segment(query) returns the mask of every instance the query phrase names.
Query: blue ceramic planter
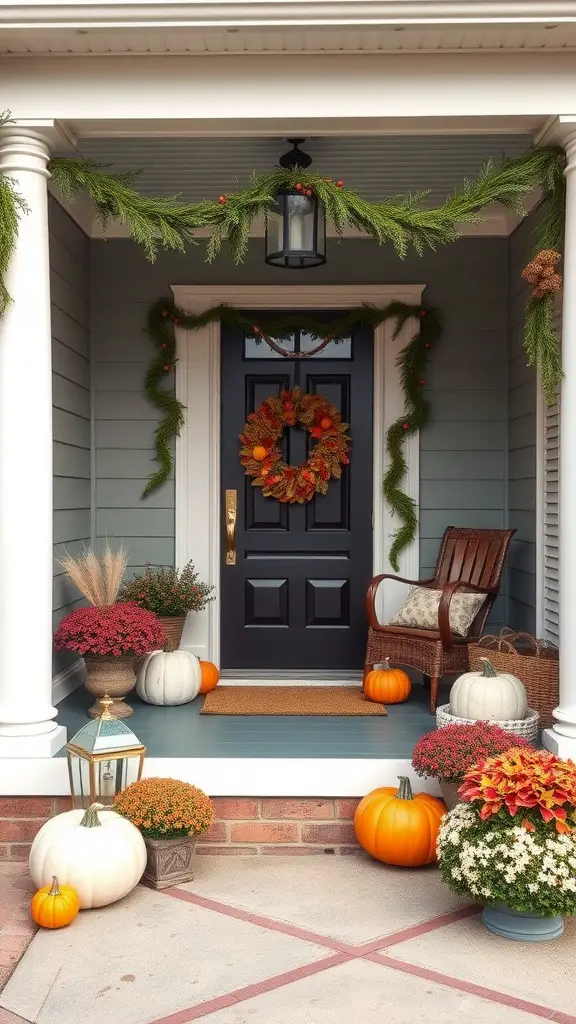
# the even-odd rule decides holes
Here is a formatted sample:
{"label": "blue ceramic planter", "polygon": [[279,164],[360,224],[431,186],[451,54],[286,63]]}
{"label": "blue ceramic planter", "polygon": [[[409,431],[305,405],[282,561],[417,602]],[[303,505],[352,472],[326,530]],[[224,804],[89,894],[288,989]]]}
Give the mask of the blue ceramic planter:
{"label": "blue ceramic planter", "polygon": [[518,911],[503,905],[501,906],[488,906],[483,909],[482,920],[485,926],[492,932],[508,939],[525,942],[535,942],[552,940],[561,936],[564,929],[564,924],[562,916],[545,917],[529,912]]}

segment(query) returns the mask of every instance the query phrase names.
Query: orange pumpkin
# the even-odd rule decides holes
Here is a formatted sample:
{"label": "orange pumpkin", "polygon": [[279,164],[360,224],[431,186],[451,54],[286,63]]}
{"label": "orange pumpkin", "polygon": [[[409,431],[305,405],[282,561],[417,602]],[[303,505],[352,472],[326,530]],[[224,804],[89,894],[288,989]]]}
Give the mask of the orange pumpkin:
{"label": "orange pumpkin", "polygon": [[57,877],[53,876],[52,885],[48,885],[38,890],[32,898],[31,907],[31,916],[38,925],[45,928],[55,929],[67,926],[77,915],[79,911],[79,896],[71,886],[59,886]]}
{"label": "orange pumpkin", "polygon": [[397,791],[392,787],[379,788],[366,795],[355,810],[354,823],[357,838],[362,847],[374,858],[391,865],[413,867],[434,863],[436,859],[436,842],[441,821],[447,809],[443,802],[423,792],[414,795],[407,777],[399,777],[400,784]]}
{"label": "orange pumpkin", "polygon": [[253,458],[257,461],[262,461],[266,458],[267,452],[266,448],[262,445],[258,445],[254,447],[252,452]]}
{"label": "orange pumpkin", "polygon": [[400,669],[390,667],[389,661],[387,657],[384,662],[384,668],[370,671],[367,675],[364,682],[364,694],[366,698],[374,702],[389,704],[401,703],[407,699],[411,690],[411,681],[407,673]]}
{"label": "orange pumpkin", "polygon": [[219,670],[213,663],[200,660],[200,666],[202,675],[200,691],[200,694],[208,693],[215,688],[219,680]]}

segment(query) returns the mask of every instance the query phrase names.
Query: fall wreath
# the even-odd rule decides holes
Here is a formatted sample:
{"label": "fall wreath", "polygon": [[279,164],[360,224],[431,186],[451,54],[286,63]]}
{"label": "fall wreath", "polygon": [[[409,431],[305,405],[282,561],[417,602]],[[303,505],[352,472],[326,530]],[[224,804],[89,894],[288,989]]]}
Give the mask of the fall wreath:
{"label": "fall wreath", "polygon": [[[350,439],[347,434],[348,424],[342,422],[340,412],[322,396],[307,394],[297,387],[266,398],[254,413],[250,414],[240,437],[241,443],[240,460],[247,474],[253,477],[253,486],[261,486],[264,497],[273,497],[284,503],[303,503],[311,500],[315,493],[326,494],[330,477],[338,479],[342,473],[342,467],[348,464]],[[304,464],[291,466],[283,460],[279,443],[285,427],[301,424],[316,442]]]}

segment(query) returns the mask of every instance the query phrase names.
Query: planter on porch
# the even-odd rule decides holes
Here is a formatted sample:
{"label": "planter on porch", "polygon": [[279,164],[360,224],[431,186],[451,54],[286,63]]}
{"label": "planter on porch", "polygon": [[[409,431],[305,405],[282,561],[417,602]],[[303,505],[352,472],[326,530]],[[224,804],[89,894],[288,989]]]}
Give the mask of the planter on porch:
{"label": "planter on porch", "polygon": [[454,782],[439,778],[439,783],[442,794],[442,797],[448,809],[451,810],[460,802],[460,797],[458,792],[461,782]]}
{"label": "planter on porch", "polygon": [[166,634],[166,651],[174,651],[179,648],[186,620],[186,615],[180,616],[161,616],[160,614],[159,619]]}
{"label": "planter on porch", "polygon": [[144,840],[147,850],[147,863],[141,882],[151,888],[157,890],[179,885],[193,880],[193,872],[194,850],[197,839],[196,834],[173,839],[152,839],[144,836]]}
{"label": "planter on porch", "polygon": [[94,718],[99,717],[102,711],[98,700],[108,694],[114,702],[110,712],[117,718],[124,718],[133,715],[133,710],[124,700],[125,696],[135,687],[136,677],[134,669],[134,659],[130,656],[107,656],[91,655],[85,657],[87,672],[85,682],[86,689],[96,697],[96,701],[89,710],[89,715]]}

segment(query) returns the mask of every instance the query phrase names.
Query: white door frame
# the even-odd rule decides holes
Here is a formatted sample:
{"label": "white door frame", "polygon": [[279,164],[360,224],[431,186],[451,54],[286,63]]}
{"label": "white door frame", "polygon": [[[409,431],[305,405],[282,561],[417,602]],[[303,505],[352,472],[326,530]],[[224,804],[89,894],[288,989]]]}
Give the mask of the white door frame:
{"label": "white door frame", "polygon": [[[176,327],[177,353],[175,388],[177,397],[187,408],[184,425],[175,443],[175,562],[180,567],[193,559],[202,578],[216,585],[216,597],[201,614],[190,616],[182,643],[200,656],[220,664],[220,581],[222,526],[222,499],[220,477],[220,323],[214,322],[195,332]],[[177,305],[193,314],[220,303],[246,309],[317,310],[349,309],[365,303],[383,307],[392,301],[420,304],[425,285],[299,285],[284,281],[278,285],[175,285],[171,288]],[[387,463],[385,436],[389,425],[403,413],[404,405],[396,356],[416,330],[417,321],[411,318],[394,340],[394,322],[386,321],[374,331],[373,560],[374,573],[392,571],[388,559],[390,539],[398,525],[392,517],[382,492],[382,479]],[[404,489],[419,505],[419,435],[407,439],[405,455],[408,467]],[[400,575],[416,580],[419,573],[419,533],[400,556]],[[382,613],[387,616],[398,604],[398,593],[389,588],[383,597]]]}

